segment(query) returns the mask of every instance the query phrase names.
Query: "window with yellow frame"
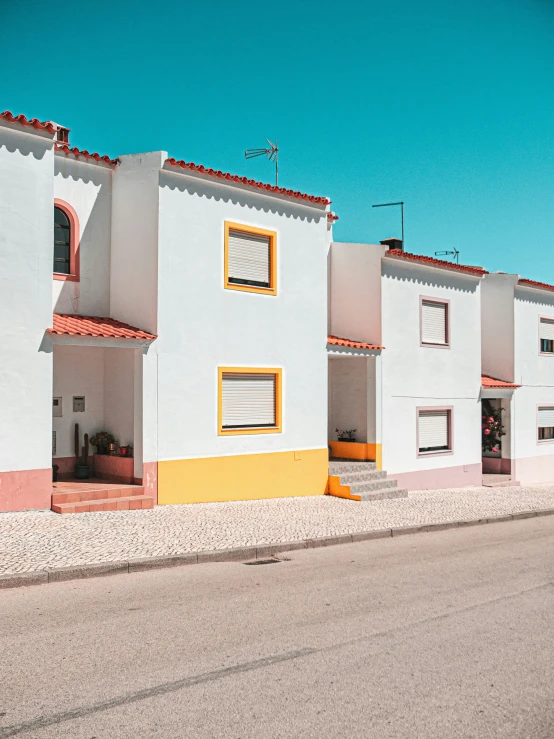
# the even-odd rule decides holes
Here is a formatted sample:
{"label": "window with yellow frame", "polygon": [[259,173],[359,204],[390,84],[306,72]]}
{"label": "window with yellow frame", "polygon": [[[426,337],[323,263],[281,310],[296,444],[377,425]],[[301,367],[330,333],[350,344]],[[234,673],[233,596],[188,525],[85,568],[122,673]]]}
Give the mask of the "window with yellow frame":
{"label": "window with yellow frame", "polygon": [[277,232],[242,224],[225,221],[224,242],[224,288],[270,295],[277,295]]}
{"label": "window with yellow frame", "polygon": [[218,431],[220,435],[279,433],[282,431],[282,370],[278,368],[254,368],[218,367]]}

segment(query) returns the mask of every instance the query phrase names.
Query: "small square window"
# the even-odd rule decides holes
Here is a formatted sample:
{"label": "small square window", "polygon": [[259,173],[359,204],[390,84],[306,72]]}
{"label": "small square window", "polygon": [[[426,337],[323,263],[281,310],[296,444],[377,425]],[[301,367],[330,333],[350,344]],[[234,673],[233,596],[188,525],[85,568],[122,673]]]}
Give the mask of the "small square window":
{"label": "small square window", "polygon": [[554,354],[554,320],[550,320],[545,318],[540,318],[539,334],[540,338],[540,353],[547,354]]}
{"label": "small square window", "polygon": [[451,428],[451,409],[438,408],[436,409],[427,409],[418,411],[418,455],[443,453],[452,451]]}
{"label": "small square window", "polygon": [[449,345],[449,316],[448,303],[443,301],[436,301],[429,299],[421,298],[421,345],[440,346],[445,347]]}
{"label": "small square window", "polygon": [[62,398],[60,397],[54,397],[53,400],[53,417],[62,417],[63,413],[62,404]]}
{"label": "small square window", "polygon": [[224,263],[224,288],[229,289],[276,295],[276,232],[225,221]]}
{"label": "small square window", "polygon": [[236,434],[268,433],[281,431],[281,369],[219,368],[219,435]]}
{"label": "small square window", "polygon": [[554,440],[554,406],[542,406],[538,408],[538,441],[550,441]]}

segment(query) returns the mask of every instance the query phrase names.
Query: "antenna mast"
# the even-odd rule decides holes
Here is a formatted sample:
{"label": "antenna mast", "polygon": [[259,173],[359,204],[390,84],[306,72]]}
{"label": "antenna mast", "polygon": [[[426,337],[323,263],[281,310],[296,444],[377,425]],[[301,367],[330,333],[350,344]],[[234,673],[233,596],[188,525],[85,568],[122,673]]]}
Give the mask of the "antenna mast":
{"label": "antenna mast", "polygon": [[270,162],[275,162],[275,167],[276,185],[278,188],[278,154],[279,152],[277,139],[274,145],[267,137],[266,140],[269,146],[265,148],[249,149],[245,150],[245,158],[249,159],[265,155]]}
{"label": "antenna mast", "polygon": [[459,255],[460,251],[455,248],[452,249],[454,250],[444,251],[439,251],[435,252],[435,256],[453,256],[454,260],[455,260],[456,264],[459,264]]}
{"label": "antenna mast", "polygon": [[402,236],[402,241],[404,245],[404,204],[403,200],[398,202],[388,203],[382,204],[378,204],[372,205],[373,208],[378,207],[401,206],[401,214]]}

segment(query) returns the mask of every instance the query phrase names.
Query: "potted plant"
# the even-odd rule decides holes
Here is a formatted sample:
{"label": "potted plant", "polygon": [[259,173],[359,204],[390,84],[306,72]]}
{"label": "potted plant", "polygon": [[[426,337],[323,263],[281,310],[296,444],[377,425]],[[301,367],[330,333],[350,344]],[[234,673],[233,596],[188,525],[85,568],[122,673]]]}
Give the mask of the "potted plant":
{"label": "potted plant", "polygon": [[108,449],[109,445],[114,443],[115,439],[109,432],[105,431],[98,432],[90,438],[90,443],[96,447],[96,453],[100,455],[104,455],[108,454]]}
{"label": "potted plant", "polygon": [[355,436],[357,429],[347,430],[339,430],[337,427],[336,431],[338,438],[338,442],[356,442]]}
{"label": "potted plant", "polygon": [[75,475],[76,479],[89,479],[89,466],[88,462],[89,448],[89,439],[88,434],[85,433],[84,438],[84,445],[80,451],[79,423],[75,423],[75,428],[74,437],[76,462],[75,469]]}

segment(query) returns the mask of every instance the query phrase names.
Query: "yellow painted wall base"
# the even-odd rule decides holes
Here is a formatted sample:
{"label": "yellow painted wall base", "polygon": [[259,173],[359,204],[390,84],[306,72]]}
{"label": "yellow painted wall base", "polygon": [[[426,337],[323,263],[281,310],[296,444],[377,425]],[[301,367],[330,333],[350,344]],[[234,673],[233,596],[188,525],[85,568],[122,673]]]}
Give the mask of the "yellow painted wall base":
{"label": "yellow painted wall base", "polygon": [[331,476],[330,474],[328,484],[328,494],[334,496],[357,501],[361,501],[361,496],[357,495],[351,493],[349,485],[342,485],[340,481],[340,476]]}
{"label": "yellow painted wall base", "polygon": [[315,450],[299,450],[293,451],[165,461],[158,462],[158,504],[174,504],[230,501],[316,495],[325,495],[328,481],[328,450],[324,448]]}
{"label": "yellow painted wall base", "polygon": [[330,441],[329,444],[332,450],[332,456],[341,458],[364,461],[375,461],[377,470],[382,470],[382,445],[373,443],[348,442]]}

